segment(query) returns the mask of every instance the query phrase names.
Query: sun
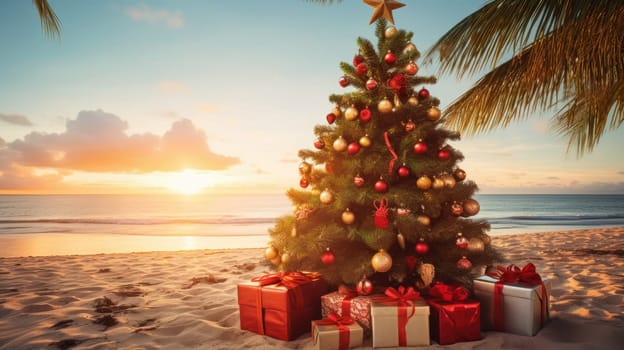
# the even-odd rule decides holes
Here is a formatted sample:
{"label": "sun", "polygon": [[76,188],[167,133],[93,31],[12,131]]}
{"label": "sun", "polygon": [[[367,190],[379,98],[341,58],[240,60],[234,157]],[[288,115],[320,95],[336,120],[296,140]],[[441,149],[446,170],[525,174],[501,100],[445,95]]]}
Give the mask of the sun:
{"label": "sun", "polygon": [[179,194],[190,195],[197,194],[210,185],[210,182],[208,178],[205,174],[201,174],[194,170],[190,169],[185,169],[183,171],[172,173],[167,182],[167,187],[172,191]]}

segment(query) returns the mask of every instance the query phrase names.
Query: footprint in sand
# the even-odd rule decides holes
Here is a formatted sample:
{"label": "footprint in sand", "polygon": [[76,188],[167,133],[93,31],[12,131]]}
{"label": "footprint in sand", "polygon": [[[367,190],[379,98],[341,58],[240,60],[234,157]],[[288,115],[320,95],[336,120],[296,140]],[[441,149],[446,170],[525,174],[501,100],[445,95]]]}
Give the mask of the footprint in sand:
{"label": "footprint in sand", "polygon": [[32,313],[44,312],[49,311],[54,309],[54,306],[46,303],[44,304],[33,304],[25,306],[22,310],[23,312]]}

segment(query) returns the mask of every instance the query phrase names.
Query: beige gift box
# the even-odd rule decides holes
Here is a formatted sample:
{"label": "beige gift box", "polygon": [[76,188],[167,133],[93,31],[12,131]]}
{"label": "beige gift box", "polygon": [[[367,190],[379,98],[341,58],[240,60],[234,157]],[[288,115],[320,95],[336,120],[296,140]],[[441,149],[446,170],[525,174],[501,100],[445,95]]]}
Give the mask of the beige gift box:
{"label": "beige gift box", "polygon": [[[546,309],[544,317],[545,324],[549,317],[549,296],[551,292],[551,282],[547,279],[542,279],[547,291],[547,295],[543,297],[541,285],[534,286],[517,284],[505,284],[502,289],[503,301],[503,319],[504,327],[502,331],[520,335],[534,336],[542,327],[542,301],[545,297]],[[481,303],[481,315],[482,329],[487,330],[495,330],[494,315],[494,290],[497,280],[488,276],[481,276],[473,281],[475,296]]]}
{"label": "beige gift box", "polygon": [[[312,323],[312,336],[314,348],[316,350],[340,350],[340,332],[338,326],[334,325],[315,325],[315,320]],[[363,329],[359,324],[355,323],[345,326],[349,328],[349,339],[348,348],[352,348],[361,346],[363,341]]]}
{"label": "beige gift box", "polygon": [[[414,300],[414,313],[412,317],[408,319],[405,326],[406,340],[405,345],[400,345],[399,340],[399,325],[398,323],[399,307],[396,302],[385,302],[375,301],[371,303],[372,327],[372,337],[373,347],[421,346],[430,345],[429,314],[430,312],[429,306],[424,300]],[[407,315],[411,314],[411,306],[407,305]]]}

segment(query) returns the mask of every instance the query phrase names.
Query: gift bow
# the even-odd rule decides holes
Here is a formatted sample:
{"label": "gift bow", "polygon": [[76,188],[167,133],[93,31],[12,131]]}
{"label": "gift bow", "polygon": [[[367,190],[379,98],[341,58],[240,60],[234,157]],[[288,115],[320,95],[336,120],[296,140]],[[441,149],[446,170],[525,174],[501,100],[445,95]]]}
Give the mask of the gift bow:
{"label": "gift bow", "polygon": [[339,331],[339,349],[341,350],[349,348],[350,338],[350,330],[347,326],[355,323],[354,319],[349,316],[339,316],[335,313],[331,312],[327,317],[319,321],[314,321],[314,327],[321,325],[332,325],[337,327]]}
{"label": "gift bow", "polygon": [[548,317],[548,299],[547,290],[539,274],[537,273],[536,268],[533,263],[527,263],[524,267],[520,268],[513,264],[506,267],[501,266],[497,266],[497,271],[489,273],[487,275],[498,280],[495,284],[494,289],[494,328],[499,331],[504,331],[503,298],[502,290],[505,283],[519,283],[532,286],[541,285],[541,296],[540,300],[541,308],[540,318],[542,327]]}
{"label": "gift bow", "polygon": [[454,302],[467,300],[469,296],[469,292],[465,287],[461,286],[452,286],[445,284],[441,282],[436,282],[429,290],[429,294],[434,297],[448,302]]}
{"label": "gift bow", "polygon": [[535,265],[531,263],[527,263],[524,267],[520,268],[516,265],[512,264],[506,267],[500,265],[496,267],[497,271],[489,273],[488,272],[488,276],[492,277],[503,283],[522,283],[532,285],[539,285],[542,281],[541,277],[536,271]]}
{"label": "gift bow", "polygon": [[[421,300],[423,299],[417,291],[415,291],[413,287],[406,288],[401,285],[398,290],[392,287],[387,288],[384,293],[386,297],[380,300],[384,302],[396,302],[398,305],[397,323],[398,330],[399,346],[406,346],[407,342],[407,333],[406,328],[408,320],[415,314],[415,306],[412,300]],[[408,316],[407,310],[408,306],[412,308]]]}
{"label": "gift bow", "polygon": [[252,278],[252,282],[256,282],[263,286],[272,284],[276,284],[282,285],[289,289],[295,288],[300,285],[306,284],[313,281],[318,279],[320,275],[318,273],[310,272],[301,272],[298,271],[294,272],[284,272],[269,274]]}
{"label": "gift bow", "polygon": [[349,316],[351,313],[351,299],[352,299],[359,296],[358,292],[356,290],[352,289],[349,288],[344,285],[340,285],[338,289],[338,293],[345,296],[343,297],[341,304],[341,312],[343,316]]}

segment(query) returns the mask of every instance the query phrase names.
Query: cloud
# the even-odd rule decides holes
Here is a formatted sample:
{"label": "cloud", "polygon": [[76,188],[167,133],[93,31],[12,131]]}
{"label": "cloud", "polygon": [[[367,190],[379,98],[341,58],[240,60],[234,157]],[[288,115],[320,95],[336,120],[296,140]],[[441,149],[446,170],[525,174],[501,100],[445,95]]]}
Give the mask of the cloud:
{"label": "cloud", "polygon": [[128,7],[125,12],[127,16],[136,21],[140,21],[158,24],[164,24],[170,28],[177,29],[183,27],[184,23],[183,17],[180,11],[171,11],[155,9],[151,8],[144,4],[134,7]]}
{"label": "cloud", "polygon": [[[0,149],[0,172],[4,173],[0,178],[0,182],[8,181],[4,172],[21,167],[93,172],[143,173],[161,171],[177,171],[187,168],[206,170],[222,170],[240,162],[238,158],[216,154],[210,149],[205,132],[196,128],[190,120],[182,119],[174,122],[169,130],[161,136],[149,133],[127,135],[128,123],[114,114],[98,110],[96,111],[81,111],[76,119],[66,122],[66,130],[61,133],[49,133],[33,132],[20,139],[4,144]],[[24,170],[18,174],[25,175]]]}
{"label": "cloud", "polygon": [[220,109],[220,105],[212,103],[203,103],[195,105],[195,108],[197,111],[204,112],[208,113],[217,111]]}
{"label": "cloud", "polygon": [[179,82],[173,81],[161,81],[158,85],[158,90],[162,92],[177,94],[190,92],[187,86]]}
{"label": "cloud", "polygon": [[622,175],[624,175],[624,171],[618,171],[617,174]]}
{"label": "cloud", "polygon": [[15,114],[4,114],[0,113],[0,121],[2,121],[11,124],[22,126],[33,126],[33,124],[26,116]]}
{"label": "cloud", "polygon": [[552,180],[560,180],[560,177],[556,176],[550,176],[545,179]]}

